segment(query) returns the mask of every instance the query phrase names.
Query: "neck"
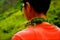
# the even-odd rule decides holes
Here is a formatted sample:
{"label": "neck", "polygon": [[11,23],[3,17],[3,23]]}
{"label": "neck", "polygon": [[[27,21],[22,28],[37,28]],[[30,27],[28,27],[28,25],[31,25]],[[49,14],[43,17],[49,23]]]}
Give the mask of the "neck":
{"label": "neck", "polygon": [[41,13],[36,16],[42,18],[46,19],[46,15],[43,14],[45,13]]}
{"label": "neck", "polygon": [[43,14],[45,13],[38,13],[34,12],[36,13],[32,13],[29,19],[27,20],[31,20],[33,18],[42,18],[46,19],[46,15]]}

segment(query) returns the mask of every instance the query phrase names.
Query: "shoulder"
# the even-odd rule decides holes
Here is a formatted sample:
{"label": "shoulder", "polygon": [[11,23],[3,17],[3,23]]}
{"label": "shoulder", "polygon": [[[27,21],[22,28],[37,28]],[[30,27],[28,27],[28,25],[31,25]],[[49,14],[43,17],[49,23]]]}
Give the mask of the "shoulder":
{"label": "shoulder", "polygon": [[19,39],[26,40],[24,39],[29,40],[31,37],[31,40],[34,36],[34,33],[32,28],[29,28],[25,29],[16,33],[13,37],[12,39],[18,39],[21,40]]}

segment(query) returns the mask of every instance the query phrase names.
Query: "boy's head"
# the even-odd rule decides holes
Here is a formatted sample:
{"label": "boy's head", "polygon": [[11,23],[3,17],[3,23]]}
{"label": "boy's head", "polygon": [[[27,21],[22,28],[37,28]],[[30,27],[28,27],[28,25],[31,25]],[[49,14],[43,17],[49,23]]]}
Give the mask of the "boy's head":
{"label": "boy's head", "polygon": [[40,13],[44,13],[45,16],[47,11],[48,11],[51,0],[23,0],[24,6],[24,12],[25,14],[29,19],[31,16],[35,16],[34,12],[35,13],[40,14]]}

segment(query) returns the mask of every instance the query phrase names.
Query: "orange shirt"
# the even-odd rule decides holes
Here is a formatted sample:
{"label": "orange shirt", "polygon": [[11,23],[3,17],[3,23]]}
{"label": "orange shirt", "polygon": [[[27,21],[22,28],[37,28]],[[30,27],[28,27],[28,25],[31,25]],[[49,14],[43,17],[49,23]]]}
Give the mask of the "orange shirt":
{"label": "orange shirt", "polygon": [[42,25],[38,24],[35,26],[30,26],[27,28],[17,33],[13,36],[12,40],[60,40],[60,29],[51,24],[47,23],[43,23],[41,24]]}

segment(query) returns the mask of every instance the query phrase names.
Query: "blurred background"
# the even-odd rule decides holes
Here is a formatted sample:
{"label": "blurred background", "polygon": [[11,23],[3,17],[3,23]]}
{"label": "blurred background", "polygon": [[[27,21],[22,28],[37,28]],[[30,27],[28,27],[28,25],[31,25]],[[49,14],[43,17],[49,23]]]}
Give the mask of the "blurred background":
{"label": "blurred background", "polygon": [[[12,36],[17,32],[21,30],[25,29],[24,25],[21,26],[21,24],[22,24],[26,21],[27,21],[22,11],[21,12],[22,7],[22,3],[21,0],[0,0],[0,40],[11,40]],[[60,0],[52,0],[51,3],[50,8],[47,13],[47,18],[49,22],[58,26],[59,28],[60,26]]]}

